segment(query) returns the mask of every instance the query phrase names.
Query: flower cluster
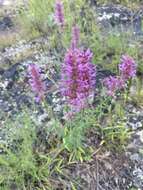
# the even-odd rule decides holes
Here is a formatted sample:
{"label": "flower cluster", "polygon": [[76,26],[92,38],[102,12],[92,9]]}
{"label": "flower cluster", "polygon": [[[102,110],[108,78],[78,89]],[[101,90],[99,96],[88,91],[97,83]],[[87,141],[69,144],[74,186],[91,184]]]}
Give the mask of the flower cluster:
{"label": "flower cluster", "polygon": [[121,76],[124,80],[127,80],[132,78],[136,76],[136,64],[133,58],[127,55],[123,55],[121,60],[121,64],[119,64],[119,69]]}
{"label": "flower cluster", "polygon": [[75,24],[72,28],[72,36],[71,47],[72,49],[77,48],[79,40],[80,32],[79,27],[76,25]]}
{"label": "flower cluster", "polygon": [[63,2],[62,4],[61,0],[57,0],[55,6],[55,20],[58,25],[62,27],[64,26],[64,13],[63,8],[64,10],[63,6]]}
{"label": "flower cluster", "polygon": [[108,95],[114,97],[116,92],[117,91],[125,87],[123,86],[125,85],[123,80],[121,78],[112,76],[108,76],[110,77],[105,78],[103,82],[108,91],[107,92]]}
{"label": "flower cluster", "polygon": [[30,64],[28,67],[28,73],[30,77],[29,82],[32,88],[32,90],[36,95],[36,101],[38,102],[42,100],[43,100],[45,92],[46,86],[45,88],[45,83],[42,81],[40,72],[41,72],[39,67],[38,66],[34,64]]}
{"label": "flower cluster", "polygon": [[113,97],[114,97],[116,92],[121,89],[125,87],[127,81],[132,78],[136,76],[136,64],[133,58],[127,55],[123,55],[121,60],[121,64],[119,64],[119,66],[120,76],[115,77],[111,76],[107,77],[109,78],[104,79],[104,82],[103,82],[107,90],[107,94]]}
{"label": "flower cluster", "polygon": [[62,69],[62,82],[61,86],[62,94],[63,95],[67,98],[68,103],[77,110],[79,110],[86,106],[87,101],[93,90],[95,84],[96,72],[96,68],[93,66],[91,62],[92,58],[92,54],[90,50],[82,50],[78,49],[74,48],[76,49],[71,49],[66,53],[64,63]]}

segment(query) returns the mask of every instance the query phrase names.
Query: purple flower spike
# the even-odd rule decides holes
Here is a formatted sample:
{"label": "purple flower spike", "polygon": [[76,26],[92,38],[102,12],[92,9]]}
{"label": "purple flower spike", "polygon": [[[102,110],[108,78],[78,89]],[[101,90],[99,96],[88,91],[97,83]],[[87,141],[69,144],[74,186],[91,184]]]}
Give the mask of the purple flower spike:
{"label": "purple flower spike", "polygon": [[115,93],[119,90],[123,88],[124,88],[125,84],[123,80],[124,79],[122,79],[118,77],[110,76],[106,78],[105,78],[103,82],[103,83],[105,86],[107,90],[107,94],[110,96],[115,97]]}
{"label": "purple flower spike", "polygon": [[92,93],[95,86],[96,70],[95,66],[91,64],[92,54],[90,50],[88,50],[84,51],[79,49],[71,49],[66,53],[64,63],[62,69],[62,76],[61,87],[62,95],[66,97],[67,100],[69,105],[77,111],[79,111],[85,107],[87,106],[87,101],[90,96]]}
{"label": "purple flower spike", "polygon": [[119,64],[119,70],[121,74],[121,76],[123,80],[127,80],[132,78],[136,76],[136,69],[137,67],[135,62],[133,58],[127,55],[123,55],[121,59],[121,64]]}
{"label": "purple flower spike", "polygon": [[71,48],[73,49],[78,47],[78,45],[80,33],[79,27],[76,25],[75,24],[72,28],[72,35]]}
{"label": "purple flower spike", "polygon": [[45,89],[46,89],[45,84],[42,80],[41,78],[40,69],[37,65],[33,64],[30,64],[28,67],[28,72],[30,77],[29,82],[32,88],[32,90],[36,95],[36,101],[38,102],[44,99]]}
{"label": "purple flower spike", "polygon": [[62,27],[64,26],[64,13],[63,2],[62,4],[61,0],[57,0],[56,2],[55,9],[55,20],[58,25]]}

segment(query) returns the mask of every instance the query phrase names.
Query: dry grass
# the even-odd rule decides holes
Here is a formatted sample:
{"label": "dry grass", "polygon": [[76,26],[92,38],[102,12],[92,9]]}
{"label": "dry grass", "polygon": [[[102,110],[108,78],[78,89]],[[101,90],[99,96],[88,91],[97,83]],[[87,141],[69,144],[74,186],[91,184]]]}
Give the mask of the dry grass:
{"label": "dry grass", "polygon": [[4,16],[5,14],[9,14],[13,13],[23,4],[25,0],[3,0],[5,1],[1,4],[0,5],[0,16]]}
{"label": "dry grass", "polygon": [[0,50],[4,48],[14,44],[18,41],[19,37],[19,34],[16,32],[6,31],[4,32],[0,32]]}

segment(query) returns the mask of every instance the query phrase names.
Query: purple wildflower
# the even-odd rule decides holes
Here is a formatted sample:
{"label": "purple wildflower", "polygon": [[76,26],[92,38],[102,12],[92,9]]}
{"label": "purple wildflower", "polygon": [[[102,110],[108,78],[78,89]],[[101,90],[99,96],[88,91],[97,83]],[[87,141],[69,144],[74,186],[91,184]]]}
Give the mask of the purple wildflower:
{"label": "purple wildflower", "polygon": [[71,48],[74,48],[72,49],[77,48],[79,40],[80,32],[79,27],[76,25],[75,24],[72,28],[72,35]]}
{"label": "purple wildflower", "polygon": [[92,58],[92,54],[90,50],[89,49],[85,51],[78,49],[71,49],[66,53],[64,63],[62,69],[62,85],[61,83],[62,95],[64,95],[67,99],[68,103],[77,110],[79,110],[86,106],[87,100],[89,98],[93,91],[93,89],[95,85],[96,70],[94,66],[91,62]]}
{"label": "purple wildflower", "polygon": [[33,92],[35,92],[36,96],[36,101],[38,102],[42,100],[43,100],[46,87],[45,88],[45,83],[43,82],[41,78],[40,69],[37,65],[33,64],[30,64],[28,67],[28,72],[30,76],[29,82],[32,88]]}
{"label": "purple wildflower", "polygon": [[133,58],[127,55],[123,55],[121,60],[121,64],[119,64],[119,70],[121,74],[121,77],[124,79],[122,80],[126,80],[131,79],[131,78],[136,76],[136,64]]}
{"label": "purple wildflower", "polygon": [[61,0],[57,0],[56,2],[55,9],[55,19],[56,23],[62,27],[64,26],[64,15],[63,11],[64,13],[63,2],[62,4]]}
{"label": "purple wildflower", "polygon": [[121,89],[124,88],[125,84],[123,80],[124,79],[122,79],[118,77],[110,76],[106,78],[105,78],[103,82],[103,83],[108,91],[107,92],[108,95],[114,97],[116,92]]}

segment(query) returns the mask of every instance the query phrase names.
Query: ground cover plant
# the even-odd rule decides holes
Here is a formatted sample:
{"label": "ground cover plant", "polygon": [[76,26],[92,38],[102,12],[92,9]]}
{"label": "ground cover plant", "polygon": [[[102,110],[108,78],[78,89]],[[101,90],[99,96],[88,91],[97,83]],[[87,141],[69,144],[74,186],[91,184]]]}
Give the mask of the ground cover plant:
{"label": "ground cover plant", "polygon": [[[103,190],[114,189],[124,190],[129,189],[137,189],[142,187],[142,161],[136,166],[137,158],[143,154],[138,141],[137,144],[139,153],[134,156],[133,152],[130,153],[134,147],[130,142],[135,141],[134,137],[136,133],[140,135],[140,140],[142,144],[142,133],[143,121],[142,117],[143,109],[143,81],[142,40],[139,40],[128,31],[121,33],[110,31],[108,27],[104,30],[99,22],[102,17],[98,17],[92,5],[93,1],[41,0],[43,1],[31,0],[20,8],[14,21],[20,28],[21,32],[17,38],[32,41],[34,48],[28,47],[26,58],[34,52],[35,56],[32,60],[25,61],[22,56],[17,53],[14,59],[10,60],[14,53],[6,59],[11,68],[7,70],[4,66],[0,69],[1,81],[0,85],[1,93],[0,106],[5,109],[3,101],[17,98],[17,105],[16,110],[12,107],[11,112],[7,111],[6,112],[0,111],[0,190],[62,190],[66,189],[75,190],[85,189],[90,190],[99,189]],[[136,126],[134,122],[130,124],[130,113],[135,113],[131,110],[137,109],[138,121]],[[37,37],[40,41],[36,50],[35,46]],[[5,62],[5,56],[0,59]],[[18,95],[22,90],[22,96]],[[8,50],[4,49],[3,54]],[[138,167],[138,171],[133,169]],[[134,161],[128,156],[133,157]],[[120,178],[116,177],[120,174]]]}

